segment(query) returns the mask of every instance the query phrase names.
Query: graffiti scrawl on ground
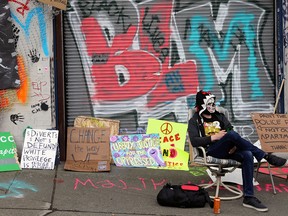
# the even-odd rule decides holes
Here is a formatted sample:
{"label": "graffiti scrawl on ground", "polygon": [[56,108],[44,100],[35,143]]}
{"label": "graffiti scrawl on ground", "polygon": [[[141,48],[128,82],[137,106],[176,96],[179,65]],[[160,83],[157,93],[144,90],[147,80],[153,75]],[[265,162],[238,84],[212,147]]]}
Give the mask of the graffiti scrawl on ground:
{"label": "graffiti scrawl on ground", "polygon": [[194,176],[200,176],[207,175],[207,171],[206,173],[207,168],[205,167],[191,166],[193,167],[189,167],[189,173],[193,175]]}
{"label": "graffiti scrawl on ground", "polygon": [[[80,189],[86,187],[96,190],[102,189],[106,189],[131,190],[141,191],[150,190],[155,190],[155,191],[163,187],[169,181],[166,179],[156,179],[142,178],[138,177],[136,181],[132,183],[128,182],[123,179],[106,179],[100,180],[90,179],[92,178],[85,179],[75,178],[74,183],[74,190],[82,190]],[[261,184],[263,185],[259,185],[255,186],[255,190],[260,191],[272,192],[273,190],[272,184]],[[277,192],[282,193],[288,193],[288,186],[285,184],[278,184],[280,185],[275,185],[275,188]],[[210,181],[200,180],[200,184],[209,183],[213,183]],[[237,185],[238,189],[242,189],[242,185]],[[189,181],[186,183],[194,183],[195,185],[195,182],[191,182]]]}
{"label": "graffiti scrawl on ground", "polygon": [[37,192],[38,191],[33,185],[20,181],[15,180],[10,182],[4,183],[0,182],[0,191],[2,191],[0,194],[0,198],[12,198],[10,197],[19,198],[23,198],[26,190]]}

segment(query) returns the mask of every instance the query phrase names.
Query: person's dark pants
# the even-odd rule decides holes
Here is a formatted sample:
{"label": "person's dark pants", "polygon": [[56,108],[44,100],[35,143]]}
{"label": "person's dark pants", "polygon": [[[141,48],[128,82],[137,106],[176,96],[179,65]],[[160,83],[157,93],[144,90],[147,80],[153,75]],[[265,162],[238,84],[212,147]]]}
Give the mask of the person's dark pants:
{"label": "person's dark pants", "polygon": [[[222,159],[233,159],[241,162],[242,166],[242,174],[243,184],[244,196],[254,196],[253,180],[254,168],[254,160],[253,155],[258,162],[262,160],[266,153],[248,141],[242,138],[238,133],[234,131],[230,131],[223,137],[218,141],[209,146],[207,153],[207,155]],[[236,145],[236,150],[233,154],[229,154],[229,151]]]}

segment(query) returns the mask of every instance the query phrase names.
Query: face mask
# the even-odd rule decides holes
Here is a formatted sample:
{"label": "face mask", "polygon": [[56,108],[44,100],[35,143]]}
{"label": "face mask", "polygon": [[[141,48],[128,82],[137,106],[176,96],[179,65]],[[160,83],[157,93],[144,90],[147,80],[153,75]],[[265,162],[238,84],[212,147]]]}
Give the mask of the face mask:
{"label": "face mask", "polygon": [[216,107],[214,98],[210,98],[207,102],[206,106],[206,110],[211,114],[215,112],[216,111]]}
{"label": "face mask", "polygon": [[196,101],[199,112],[199,115],[204,114],[211,114],[215,112],[216,110],[215,101],[215,97],[214,95],[210,93],[202,94],[198,92],[196,96]]}

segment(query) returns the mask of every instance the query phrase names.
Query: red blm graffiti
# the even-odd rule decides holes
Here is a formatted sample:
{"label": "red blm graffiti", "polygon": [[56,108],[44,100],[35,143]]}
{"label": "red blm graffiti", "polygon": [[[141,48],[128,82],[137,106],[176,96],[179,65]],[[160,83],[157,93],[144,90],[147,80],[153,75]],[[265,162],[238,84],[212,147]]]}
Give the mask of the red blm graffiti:
{"label": "red blm graffiti", "polygon": [[[149,53],[141,50],[126,50],[127,47],[131,46],[136,28],[135,26],[131,26],[126,34],[122,34],[115,36],[112,47],[109,47],[106,42],[105,36],[101,32],[101,28],[97,20],[91,17],[90,17],[83,20],[82,25],[82,30],[85,35],[88,54],[92,59],[93,64],[92,67],[92,79],[97,85],[95,86],[97,94],[95,94],[94,99],[100,100],[113,101],[135,98],[149,92],[157,83],[159,79],[160,70],[161,68],[159,60]],[[102,58],[99,60],[99,55]],[[96,44],[95,41],[99,41]]]}
{"label": "red blm graffiti", "polygon": [[[130,23],[123,32],[116,32],[113,21],[101,16],[92,16],[84,17],[81,21],[81,30],[84,36],[88,55],[92,62],[91,67],[92,80],[94,84],[95,93],[92,99],[102,101],[117,101],[128,100],[148,94],[147,107],[153,107],[165,102],[175,100],[178,98],[196,93],[198,85],[197,67],[195,61],[191,60],[186,61],[173,57],[172,52],[172,23],[173,4],[170,0],[169,5],[166,1],[161,3],[139,5],[139,19],[138,23]],[[126,13],[123,9],[121,13]]]}

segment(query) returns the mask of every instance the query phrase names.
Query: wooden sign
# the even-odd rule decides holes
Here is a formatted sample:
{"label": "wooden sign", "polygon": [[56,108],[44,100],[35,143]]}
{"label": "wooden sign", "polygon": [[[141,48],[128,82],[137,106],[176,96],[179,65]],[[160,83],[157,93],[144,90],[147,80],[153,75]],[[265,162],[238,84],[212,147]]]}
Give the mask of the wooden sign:
{"label": "wooden sign", "polygon": [[128,167],[150,167],[166,166],[162,157],[160,146],[160,139],[159,134],[135,134],[131,135],[111,136],[110,139],[110,143],[111,153],[114,161],[117,166]]}
{"label": "wooden sign", "polygon": [[56,154],[58,146],[58,130],[53,130],[31,129],[27,129],[25,133],[24,145],[23,146],[21,161],[21,168],[42,169],[54,169],[55,163]]}
{"label": "wooden sign", "polygon": [[65,170],[84,171],[91,172],[110,171],[110,151],[109,144],[110,132],[110,128],[86,128],[68,127],[67,134],[67,150],[66,161],[64,167]]}
{"label": "wooden sign", "polygon": [[252,113],[251,115],[256,128],[261,145],[261,147],[264,151],[269,152],[288,152],[288,116],[287,114],[283,114],[261,113]]}
{"label": "wooden sign", "polygon": [[53,6],[62,10],[66,10],[67,4],[67,0],[40,0],[38,1],[52,6]]}
{"label": "wooden sign", "polygon": [[20,168],[18,160],[16,144],[15,143],[13,137],[10,133],[11,132],[0,132],[0,171],[11,171],[20,170]]}

